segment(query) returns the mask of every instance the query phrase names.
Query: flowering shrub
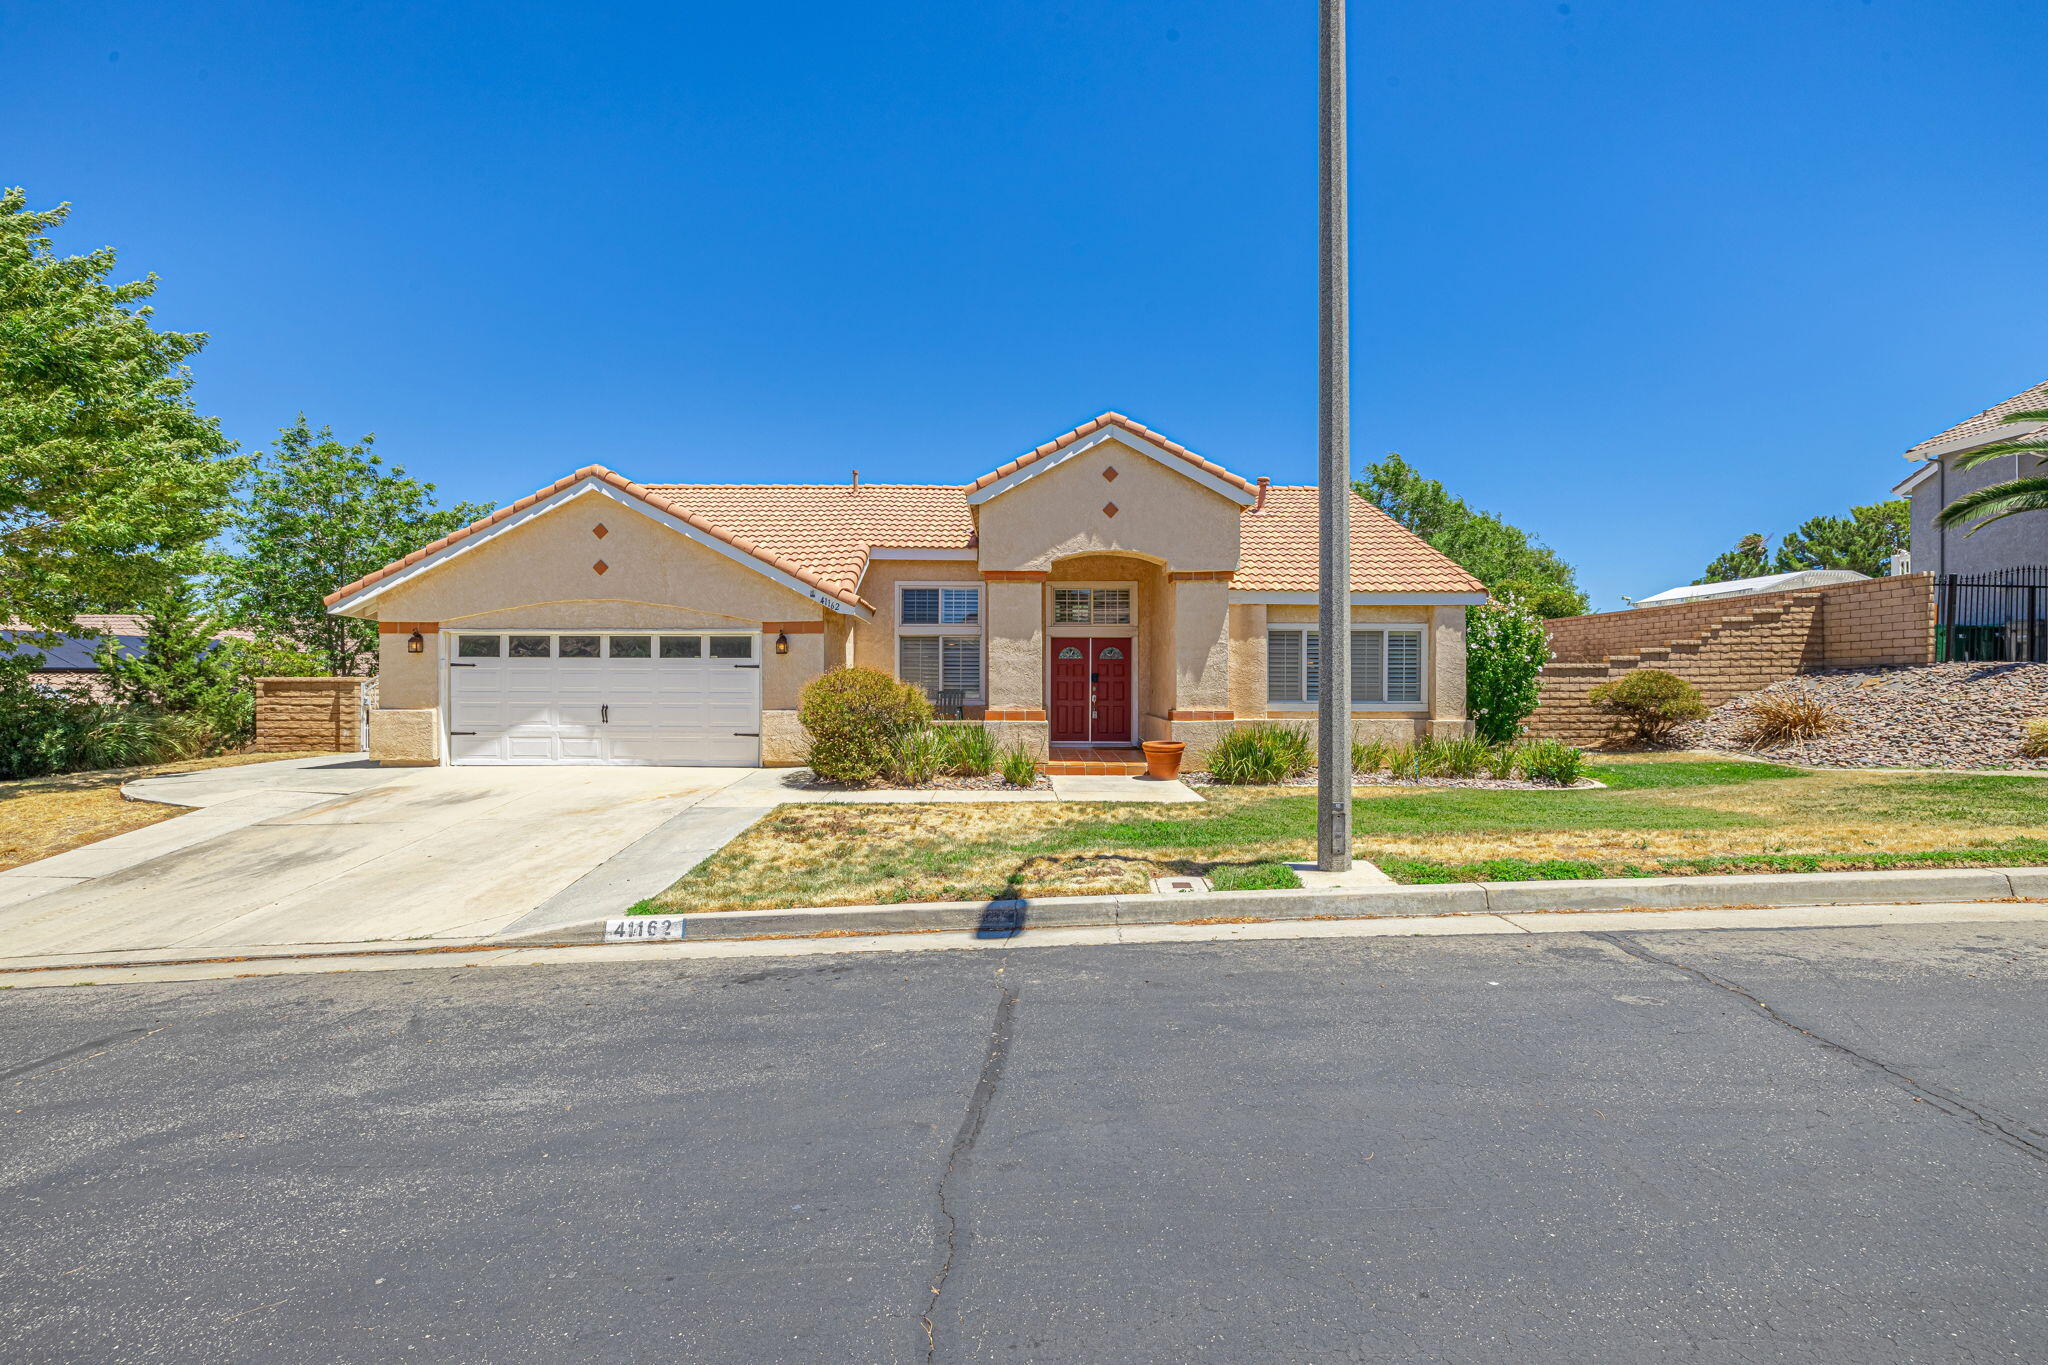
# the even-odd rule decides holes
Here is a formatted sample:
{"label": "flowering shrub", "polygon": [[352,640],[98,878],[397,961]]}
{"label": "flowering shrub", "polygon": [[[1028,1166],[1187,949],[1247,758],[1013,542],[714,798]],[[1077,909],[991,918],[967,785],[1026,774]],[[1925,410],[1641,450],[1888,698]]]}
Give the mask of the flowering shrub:
{"label": "flowering shrub", "polygon": [[1539,618],[1517,599],[1507,595],[1467,609],[1467,706],[1477,737],[1495,744],[1509,743],[1520,733],[1523,721],[1537,708],[1540,691],[1540,671],[1552,656],[1547,634]]}

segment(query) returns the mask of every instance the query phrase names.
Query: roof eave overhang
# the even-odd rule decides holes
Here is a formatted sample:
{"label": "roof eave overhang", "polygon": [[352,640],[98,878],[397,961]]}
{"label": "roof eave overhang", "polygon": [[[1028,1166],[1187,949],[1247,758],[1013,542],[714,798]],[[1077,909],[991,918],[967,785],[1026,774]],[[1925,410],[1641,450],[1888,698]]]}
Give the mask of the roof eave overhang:
{"label": "roof eave overhang", "polygon": [[863,603],[851,603],[808,583],[745,550],[708,533],[653,502],[634,496],[596,476],[588,476],[485,528],[449,544],[418,561],[333,602],[327,610],[330,615],[355,616],[388,591],[438,568],[507,532],[588,494],[604,497],[622,507],[648,517],[695,542],[832,611],[865,620],[873,619],[873,608]]}
{"label": "roof eave overhang", "polygon": [[1078,439],[1057,451],[1030,462],[983,487],[967,494],[966,500],[970,506],[979,506],[1021,485],[1106,442],[1115,442],[1137,451],[1170,470],[1227,499],[1241,507],[1250,507],[1256,496],[1232,482],[1197,466],[1124,427],[1111,424]]}

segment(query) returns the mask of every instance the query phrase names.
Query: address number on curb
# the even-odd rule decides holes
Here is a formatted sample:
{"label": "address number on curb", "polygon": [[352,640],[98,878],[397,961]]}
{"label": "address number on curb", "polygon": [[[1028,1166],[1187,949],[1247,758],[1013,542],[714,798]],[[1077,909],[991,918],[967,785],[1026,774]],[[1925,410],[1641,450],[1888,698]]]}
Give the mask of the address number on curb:
{"label": "address number on curb", "polygon": [[606,942],[637,942],[684,939],[686,935],[686,918],[681,916],[662,916],[648,915],[607,920],[604,937]]}

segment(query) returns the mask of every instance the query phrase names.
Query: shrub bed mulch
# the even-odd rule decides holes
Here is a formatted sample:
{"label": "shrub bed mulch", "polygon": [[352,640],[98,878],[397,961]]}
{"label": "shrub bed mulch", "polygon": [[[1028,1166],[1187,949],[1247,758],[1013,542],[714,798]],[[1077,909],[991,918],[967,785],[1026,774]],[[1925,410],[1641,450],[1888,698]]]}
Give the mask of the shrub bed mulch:
{"label": "shrub bed mulch", "polygon": [[[1376,786],[1411,788],[1456,788],[1502,790],[1537,790],[1546,791],[1603,789],[1607,784],[1590,778],[1583,778],[1568,788],[1556,783],[1515,779],[1428,777],[1412,778],[1394,777],[1384,773],[1365,774],[1353,773],[1352,785],[1356,787]],[[1315,787],[1319,780],[1318,771],[1312,768],[1302,774],[1262,786]],[[1205,771],[1182,773],[1181,780],[1191,786],[1229,786]]]}
{"label": "shrub bed mulch", "polygon": [[948,791],[1002,791],[1051,790],[1051,779],[1042,772],[1029,787],[1014,786],[997,773],[975,778],[945,774],[924,783],[910,784],[881,780],[866,784],[835,783],[824,780],[808,769],[802,769],[784,784],[793,789],[835,792],[921,790]]}
{"label": "shrub bed mulch", "polygon": [[[1871,768],[1894,767],[2048,769],[2048,757],[2025,757],[2021,752],[2026,720],[2048,716],[2048,663],[1951,663],[1932,666],[1832,671],[1786,679],[1720,707],[1705,720],[1681,726],[1671,737],[1676,747],[1769,755],[1772,759],[1820,767]],[[1745,748],[1740,738],[1753,697],[1801,692],[1821,699],[1846,721],[1843,728],[1831,734],[1759,751]]]}

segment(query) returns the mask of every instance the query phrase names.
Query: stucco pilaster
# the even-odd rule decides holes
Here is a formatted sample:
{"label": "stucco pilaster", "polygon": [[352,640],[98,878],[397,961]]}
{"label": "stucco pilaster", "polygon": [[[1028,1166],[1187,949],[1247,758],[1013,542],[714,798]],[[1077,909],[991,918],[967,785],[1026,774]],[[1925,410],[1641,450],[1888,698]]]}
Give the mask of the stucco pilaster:
{"label": "stucco pilaster", "polygon": [[1032,716],[1002,714],[1003,719],[1042,719],[1045,704],[1044,667],[1043,587],[1041,578],[990,577],[985,584],[989,711],[998,713],[1031,712]]}
{"label": "stucco pilaster", "polygon": [[1232,709],[1230,681],[1229,584],[1220,577],[1184,577],[1169,574],[1172,606],[1172,641],[1175,678],[1172,706],[1174,711],[1226,711]]}
{"label": "stucco pilaster", "polygon": [[1429,695],[1431,719],[1436,722],[1456,722],[1461,724],[1467,719],[1466,636],[1466,616],[1464,607],[1436,607],[1433,614],[1432,644],[1431,657],[1433,676]]}
{"label": "stucco pilaster", "polygon": [[1266,645],[1267,607],[1262,603],[1242,603],[1229,606],[1229,705],[1237,717],[1261,717],[1267,713],[1266,678]]}

